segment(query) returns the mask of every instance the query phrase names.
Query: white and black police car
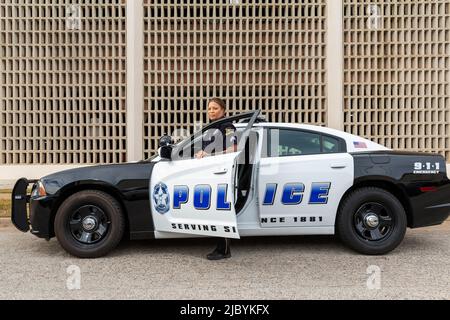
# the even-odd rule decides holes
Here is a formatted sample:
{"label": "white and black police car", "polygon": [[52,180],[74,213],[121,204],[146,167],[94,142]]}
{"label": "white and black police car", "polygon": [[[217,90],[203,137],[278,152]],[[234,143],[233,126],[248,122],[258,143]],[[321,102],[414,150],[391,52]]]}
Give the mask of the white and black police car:
{"label": "white and black police car", "polygon": [[[450,183],[447,177],[445,159],[437,154],[397,152],[363,138],[333,129],[309,125],[266,122],[256,111],[227,118],[207,126],[192,136],[176,144],[167,136],[161,137],[158,155],[144,161],[112,165],[105,165],[69,170],[49,175],[38,180],[19,179],[12,193],[12,221],[19,230],[47,239],[56,236],[62,247],[74,256],[91,258],[105,255],[115,247],[125,235],[133,239],[195,237],[205,236],[235,238],[247,236],[326,235],[337,234],[346,245],[363,254],[385,254],[398,246],[404,237],[407,227],[414,228],[440,224],[448,217],[450,210]],[[238,147],[236,152],[215,152],[213,156],[197,159],[194,155],[201,147],[204,134],[216,124],[226,121],[235,123]],[[29,184],[33,184],[30,195],[26,192]]]}

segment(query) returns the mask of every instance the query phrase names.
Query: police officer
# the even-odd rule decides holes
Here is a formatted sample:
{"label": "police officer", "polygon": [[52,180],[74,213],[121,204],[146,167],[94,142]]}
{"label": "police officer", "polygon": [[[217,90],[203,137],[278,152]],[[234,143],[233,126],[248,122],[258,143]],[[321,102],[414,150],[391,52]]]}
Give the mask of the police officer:
{"label": "police officer", "polygon": [[[235,133],[236,129],[231,122],[225,122],[212,127],[204,133],[202,141],[202,150],[196,153],[195,157],[200,159],[206,156],[214,155],[218,153],[235,152],[237,149],[237,139]],[[212,122],[225,118],[226,109],[225,102],[218,98],[209,99],[207,111],[209,120]],[[230,239],[226,238],[218,238],[217,248],[206,256],[208,260],[218,260],[231,257],[230,244]]]}

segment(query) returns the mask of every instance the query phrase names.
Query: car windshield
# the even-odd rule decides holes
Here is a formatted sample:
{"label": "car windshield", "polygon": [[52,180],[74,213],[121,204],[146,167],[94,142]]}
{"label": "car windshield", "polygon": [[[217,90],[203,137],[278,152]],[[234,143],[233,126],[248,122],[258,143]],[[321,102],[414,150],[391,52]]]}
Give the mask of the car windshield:
{"label": "car windshield", "polygon": [[150,162],[155,159],[155,158],[159,156],[159,155],[160,154],[156,153],[154,154],[148,158],[142,161],[146,162]]}
{"label": "car windshield", "polygon": [[[213,123],[210,123],[190,136],[180,140],[173,145],[173,148],[179,150],[186,149],[187,146],[191,146],[201,138],[202,140],[203,132],[209,128]],[[236,120],[236,116],[229,118],[234,123],[240,122],[239,120],[241,120],[253,115],[253,111],[246,114],[238,115]],[[241,135],[245,128],[245,126],[236,126],[236,134],[238,142],[239,143]],[[158,152],[156,154],[145,160],[146,161],[150,161],[154,159],[158,156]]]}
{"label": "car windshield", "polygon": [[[201,137],[200,132],[205,128],[202,128],[202,129],[189,136],[183,138],[178,141],[175,142],[173,146],[174,148],[178,148],[183,145],[187,145],[191,139],[192,139],[198,135]],[[155,153],[155,154],[148,158],[143,161],[149,162],[159,156],[158,152]],[[205,127],[206,129],[206,126]]]}

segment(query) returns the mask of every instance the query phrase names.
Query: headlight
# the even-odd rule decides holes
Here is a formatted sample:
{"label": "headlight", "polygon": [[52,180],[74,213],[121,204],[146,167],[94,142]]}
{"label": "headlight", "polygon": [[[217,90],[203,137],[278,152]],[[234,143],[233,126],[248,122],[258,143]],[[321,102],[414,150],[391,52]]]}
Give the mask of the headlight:
{"label": "headlight", "polygon": [[31,196],[32,198],[36,198],[43,197],[47,195],[45,188],[42,182],[39,180],[38,182],[33,185]]}

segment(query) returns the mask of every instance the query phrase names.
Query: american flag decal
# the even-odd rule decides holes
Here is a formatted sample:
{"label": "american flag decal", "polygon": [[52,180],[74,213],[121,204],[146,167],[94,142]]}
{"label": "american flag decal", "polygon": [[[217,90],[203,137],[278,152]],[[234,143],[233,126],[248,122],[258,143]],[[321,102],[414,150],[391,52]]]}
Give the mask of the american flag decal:
{"label": "american flag decal", "polygon": [[367,148],[367,146],[365,142],[354,141],[353,144],[355,148]]}

